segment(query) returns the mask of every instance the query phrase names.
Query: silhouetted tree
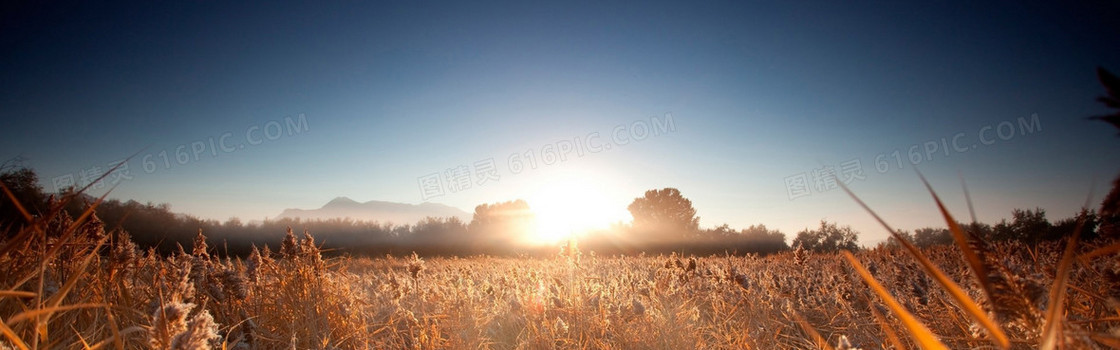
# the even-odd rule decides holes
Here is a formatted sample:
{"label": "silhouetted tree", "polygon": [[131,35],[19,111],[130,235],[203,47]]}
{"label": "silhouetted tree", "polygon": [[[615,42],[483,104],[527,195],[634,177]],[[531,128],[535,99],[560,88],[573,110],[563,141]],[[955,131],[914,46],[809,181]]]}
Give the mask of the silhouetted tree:
{"label": "silhouetted tree", "polygon": [[[38,183],[38,177],[33,170],[23,167],[7,167],[0,175],[0,180],[12,193],[21,206],[32,215],[41,214],[46,205],[46,197]],[[14,230],[23,225],[26,221],[15,204],[8,195],[0,192],[0,230],[10,227]]]}
{"label": "silhouetted tree", "polygon": [[440,218],[432,217],[427,217],[413,226],[412,231],[413,238],[423,241],[435,242],[442,241],[459,241],[464,240],[467,232],[467,226],[457,217]]}
{"label": "silhouetted tree", "polygon": [[993,227],[992,240],[997,241],[1014,240],[1018,240],[1030,243],[1035,243],[1041,240],[1046,233],[1050,230],[1050,225],[1045,216],[1045,211],[1039,207],[1034,210],[1013,209],[1013,216],[1010,222],[1004,219]]}
{"label": "silhouetted tree", "polygon": [[785,234],[777,230],[768,230],[765,225],[760,224],[758,225],[753,225],[745,229],[741,230],[740,234],[743,240],[749,244],[757,247],[758,251],[770,253],[771,252],[776,252],[790,249],[789,245],[785,242]]}
{"label": "silhouetted tree", "polygon": [[952,235],[948,228],[939,228],[927,227],[915,230],[914,237],[914,243],[920,247],[928,247],[936,245],[945,245],[954,243]]}
{"label": "silhouetted tree", "polygon": [[529,205],[523,200],[517,200],[492,204],[483,204],[476,206],[472,220],[468,227],[469,234],[475,238],[510,239],[522,238],[534,228],[535,216],[531,211]]}
{"label": "silhouetted tree", "polygon": [[[904,239],[911,243],[916,245],[915,239],[913,234],[908,231],[897,229],[897,233]],[[887,237],[887,240],[883,244],[890,247],[902,247],[902,244],[898,242],[898,240],[892,235]]]}
{"label": "silhouetted tree", "polygon": [[633,229],[639,233],[663,237],[686,237],[693,236],[699,232],[699,220],[690,200],[682,196],[679,190],[674,188],[666,188],[659,190],[652,190],[646,191],[643,197],[636,198],[627,208],[633,217]]}
{"label": "silhouetted tree", "polygon": [[714,228],[710,229],[704,231],[705,235],[710,237],[717,238],[724,238],[731,237],[738,233],[727,224],[725,223],[721,225]]}
{"label": "silhouetted tree", "polygon": [[990,241],[994,239],[995,233],[994,234],[995,229],[992,225],[985,223],[975,222],[967,224],[959,222],[957,223],[962,229],[975,235],[985,240]]}
{"label": "silhouetted tree", "polygon": [[804,249],[821,252],[835,252],[841,250],[858,250],[858,233],[851,229],[849,226],[839,227],[835,224],[822,220],[819,228],[815,230],[806,229],[800,232],[794,240],[792,246],[800,246]]}
{"label": "silhouetted tree", "polygon": [[391,230],[391,234],[399,238],[403,237],[407,237],[411,235],[412,231],[412,224],[401,224],[403,225],[394,226]]}
{"label": "silhouetted tree", "polygon": [[1091,240],[1098,237],[1098,228],[1101,223],[1099,215],[1093,210],[1083,209],[1073,217],[1060,220],[1050,225],[1049,230],[1043,238],[1045,240],[1057,240],[1072,235],[1080,223],[1081,227],[1080,240]]}
{"label": "silhouetted tree", "polygon": [[231,217],[222,225],[224,229],[233,230],[239,230],[245,227],[240,219],[236,217]]}

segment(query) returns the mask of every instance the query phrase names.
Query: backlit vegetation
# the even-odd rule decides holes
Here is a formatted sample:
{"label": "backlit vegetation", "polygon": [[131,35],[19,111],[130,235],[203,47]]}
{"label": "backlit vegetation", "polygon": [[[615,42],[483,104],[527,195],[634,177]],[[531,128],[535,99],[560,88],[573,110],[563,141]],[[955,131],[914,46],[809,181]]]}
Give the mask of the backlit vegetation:
{"label": "backlit vegetation", "polygon": [[[1100,215],[1086,209],[1073,218],[1050,224],[1042,210],[1016,210],[1011,221],[991,226],[958,222],[926,183],[946,228],[919,229],[913,234],[895,229],[848,191],[891,235],[890,241],[870,249],[858,249],[856,232],[829,222],[798,234],[789,250],[781,233],[757,226],[737,232],[725,226],[700,231],[691,204],[675,189],[654,190],[634,201],[635,233],[652,235],[653,244],[630,245],[619,251],[662,249],[669,243],[692,242],[691,252],[706,252],[712,245],[765,242],[775,247],[770,255],[742,254],[607,254],[569,240],[545,256],[492,256],[446,257],[413,255],[328,256],[310,231],[276,230],[275,239],[236,255],[206,235],[208,225],[183,241],[137,245],[125,230],[109,228],[96,214],[103,201],[72,194],[47,199],[35,187],[34,173],[22,170],[2,173],[0,268],[0,349],[294,349],[661,348],[778,349],[1043,348],[1120,348],[1120,241],[1116,229],[1120,184],[1105,198]],[[440,240],[439,232],[506,226],[511,222],[477,220],[470,224],[432,219],[419,224],[421,242]],[[514,213],[518,221],[525,219],[523,202],[479,206],[476,213]],[[1101,79],[1110,90],[1101,100],[1116,108],[1120,80],[1101,69]],[[167,209],[126,203],[123,207],[157,218]],[[110,213],[123,205],[118,202],[101,208]],[[1098,117],[1117,125],[1116,115]],[[339,226],[363,227],[348,221]]]}
{"label": "backlit vegetation", "polygon": [[[906,310],[936,341],[954,349],[1002,345],[911,253],[887,245],[850,254],[814,253],[803,249],[767,256],[605,256],[580,249],[573,241],[548,258],[488,257],[324,257],[312,234],[288,231],[274,246],[254,247],[246,258],[227,257],[200,231],[191,245],[166,256],[138,248],[122,231],[107,232],[91,209],[71,219],[60,202],[52,202],[48,213],[0,244],[0,265],[6,269],[0,282],[1,347],[17,349],[76,348],[277,349],[454,348],[843,348],[917,348],[921,340],[898,310]],[[981,307],[1011,348],[1037,348],[1049,339],[1060,345],[1116,347],[1120,328],[1120,261],[1114,241],[1103,238],[1070,246],[1074,239],[1029,245],[1017,240],[986,244],[979,251],[990,289],[979,282],[958,246],[940,245],[916,250]],[[1069,286],[1063,298],[1055,298],[1055,286]]]}

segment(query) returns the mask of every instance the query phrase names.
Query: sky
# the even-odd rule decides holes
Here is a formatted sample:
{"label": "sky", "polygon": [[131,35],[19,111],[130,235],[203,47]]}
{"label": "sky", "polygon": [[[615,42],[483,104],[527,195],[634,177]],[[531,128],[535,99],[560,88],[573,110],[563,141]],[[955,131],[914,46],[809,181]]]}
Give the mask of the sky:
{"label": "sky", "polygon": [[1097,66],[1120,72],[1120,27],[1114,21],[1120,5],[1103,1],[1054,4],[1046,2],[860,3],[807,2],[641,3],[600,2],[535,4],[520,2],[344,2],[314,4],[280,1],[231,4],[212,2],[101,2],[4,4],[0,20],[0,160],[20,159],[35,170],[47,192],[69,184],[81,185],[127,160],[90,193],[171,205],[172,210],[208,219],[262,220],[289,208],[317,208],[336,197],[409,203],[437,202],[472,212],[475,205],[524,198],[540,207],[562,207],[598,222],[630,221],[625,206],[648,190],[673,186],[694,203],[702,227],[766,225],[792,236],[825,220],[856,228],[864,245],[883,240],[887,233],[834,183],[843,182],[895,227],[905,229],[945,225],[914,169],[921,170],[958,218],[969,217],[960,179],[967,183],[979,220],[994,224],[1017,208],[1043,208],[1052,220],[1073,216],[1088,200],[1097,207],[1120,170],[1120,139],[1112,126],[1085,118],[1110,112],[1093,99],[1105,92],[1094,74]]}

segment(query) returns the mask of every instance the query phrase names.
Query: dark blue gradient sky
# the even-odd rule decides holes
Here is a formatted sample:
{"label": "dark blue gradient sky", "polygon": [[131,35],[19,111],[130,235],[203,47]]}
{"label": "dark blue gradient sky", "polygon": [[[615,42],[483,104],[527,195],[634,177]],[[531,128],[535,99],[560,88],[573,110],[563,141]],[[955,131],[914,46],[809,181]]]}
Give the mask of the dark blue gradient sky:
{"label": "dark blue gradient sky", "polygon": [[[969,182],[981,221],[995,222],[1015,208],[1042,207],[1053,220],[1073,215],[1096,183],[1095,205],[1119,170],[1116,129],[1084,118],[1107,112],[1094,98],[1104,92],[1093,72],[1098,65],[1120,72],[1120,29],[1116,4],[1102,1],[1062,5],[1037,2],[880,4],[788,3],[601,3],[562,4],[401,2],[306,4],[284,2],[236,5],[212,2],[162,2],[5,5],[0,26],[0,159],[24,156],[48,189],[107,170],[109,164],[134,154],[112,197],[171,203],[174,210],[206,218],[260,220],[289,207],[316,208],[336,196],[412,203],[441,202],[470,211],[479,203],[529,198],[558,183],[595,188],[600,205],[618,210],[604,217],[625,220],[625,205],[648,189],[675,186],[693,201],[704,227],[727,223],[736,228],[762,223],[791,235],[824,219],[854,226],[868,244],[886,236],[843,192],[813,180],[844,163],[850,186],[897,227],[909,229],[940,224],[933,205],[912,169],[916,163],[962,219],[967,213],[957,173]],[[573,151],[545,164],[548,151],[567,143],[603,147],[600,152]],[[479,163],[493,158],[497,177],[479,182]],[[439,174],[439,190],[421,187],[430,174]],[[672,126],[663,133],[645,136],[642,127]],[[466,171],[470,187],[454,181],[457,169]],[[510,157],[527,166],[515,173]]]}

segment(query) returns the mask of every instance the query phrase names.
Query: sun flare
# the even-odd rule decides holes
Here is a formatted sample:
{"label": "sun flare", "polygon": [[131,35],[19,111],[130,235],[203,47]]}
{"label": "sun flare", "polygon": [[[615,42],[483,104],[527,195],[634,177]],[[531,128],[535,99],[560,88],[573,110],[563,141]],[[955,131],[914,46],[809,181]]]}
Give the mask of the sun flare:
{"label": "sun flare", "polygon": [[614,207],[605,195],[603,189],[593,183],[577,180],[564,180],[538,189],[529,199],[529,204],[536,217],[536,227],[528,241],[539,244],[551,244],[567,238],[574,234],[581,234],[592,230],[607,228],[612,223],[624,220],[625,212],[620,213],[620,209]]}

